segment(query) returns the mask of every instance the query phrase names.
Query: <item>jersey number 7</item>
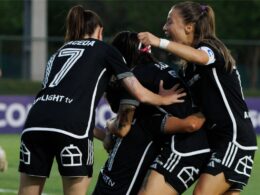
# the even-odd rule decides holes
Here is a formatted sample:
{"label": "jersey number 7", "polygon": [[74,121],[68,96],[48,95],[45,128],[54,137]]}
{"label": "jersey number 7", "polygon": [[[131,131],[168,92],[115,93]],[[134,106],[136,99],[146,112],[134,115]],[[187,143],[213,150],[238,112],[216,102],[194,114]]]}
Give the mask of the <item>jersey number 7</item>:
{"label": "jersey number 7", "polygon": [[[85,49],[69,48],[65,48],[67,49],[63,49],[59,52],[58,57],[65,57],[70,56],[62,66],[59,72],[55,75],[53,80],[50,83],[48,87],[53,87],[57,86],[66,75],[73,66],[80,58],[83,54]],[[49,74],[50,74],[53,63],[54,60],[56,55],[55,55],[49,60],[45,73],[45,77],[43,83],[43,85],[45,88],[48,81]]]}

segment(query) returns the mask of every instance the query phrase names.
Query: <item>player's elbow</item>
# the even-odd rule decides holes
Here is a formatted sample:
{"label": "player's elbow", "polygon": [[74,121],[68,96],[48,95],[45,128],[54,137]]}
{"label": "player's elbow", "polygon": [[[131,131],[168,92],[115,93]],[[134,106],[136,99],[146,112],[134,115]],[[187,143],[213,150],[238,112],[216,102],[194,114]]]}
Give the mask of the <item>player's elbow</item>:
{"label": "player's elbow", "polygon": [[190,133],[192,133],[199,130],[200,129],[202,125],[199,123],[195,121],[190,121],[192,122],[188,123],[187,128],[186,126],[185,132]]}

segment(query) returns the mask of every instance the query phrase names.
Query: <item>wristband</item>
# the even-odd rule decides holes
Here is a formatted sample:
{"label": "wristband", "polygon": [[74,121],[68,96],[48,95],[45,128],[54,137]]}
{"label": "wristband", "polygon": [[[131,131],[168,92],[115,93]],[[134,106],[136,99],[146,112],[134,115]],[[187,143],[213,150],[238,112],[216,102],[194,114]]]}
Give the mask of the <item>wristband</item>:
{"label": "wristband", "polygon": [[159,48],[164,49],[166,49],[170,42],[169,40],[165,39],[160,39]]}

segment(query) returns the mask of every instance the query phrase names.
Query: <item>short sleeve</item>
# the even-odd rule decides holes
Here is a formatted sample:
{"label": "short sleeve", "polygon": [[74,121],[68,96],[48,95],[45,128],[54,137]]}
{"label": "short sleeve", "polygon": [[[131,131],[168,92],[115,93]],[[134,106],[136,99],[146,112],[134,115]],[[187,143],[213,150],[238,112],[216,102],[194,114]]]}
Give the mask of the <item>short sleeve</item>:
{"label": "short sleeve", "polygon": [[129,94],[126,90],[122,89],[123,90],[120,99],[120,104],[124,104],[131,105],[137,107],[140,105],[140,102],[136,100],[133,96]]}
{"label": "short sleeve", "polygon": [[107,49],[106,58],[106,65],[107,67],[119,80],[130,76],[133,76],[133,74],[127,66],[125,59],[123,57],[118,50],[111,46],[110,45]]}

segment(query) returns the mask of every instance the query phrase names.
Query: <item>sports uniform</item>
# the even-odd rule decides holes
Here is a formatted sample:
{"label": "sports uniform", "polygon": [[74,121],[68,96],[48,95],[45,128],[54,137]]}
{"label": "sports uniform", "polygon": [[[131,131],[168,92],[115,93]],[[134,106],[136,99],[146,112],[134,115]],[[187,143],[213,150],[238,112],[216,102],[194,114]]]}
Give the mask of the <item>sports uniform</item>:
{"label": "sports uniform", "polygon": [[[194,150],[192,143],[196,143],[196,139],[200,145],[194,147],[205,149],[205,153],[209,152],[207,145],[206,136],[204,131],[199,131],[195,137],[193,134],[174,135],[172,139],[170,135],[162,135],[161,128],[167,112],[182,118],[191,113],[191,99],[186,95],[184,104],[176,104],[173,106],[162,107],[162,108],[141,104],[136,109],[134,118],[134,122],[129,133],[123,138],[117,138],[116,143],[108,159],[100,173],[96,187],[94,191],[93,195],[137,194],[140,188],[145,175],[148,170],[150,165],[152,164],[153,169],[159,170],[162,165],[161,165],[157,159],[153,164],[153,162],[160,151],[160,156],[158,159],[170,157],[172,153],[182,156],[177,151],[185,145],[186,149]],[[160,80],[164,80],[164,87],[169,88],[176,84],[182,82],[176,74],[168,65],[161,63],[150,64],[152,63],[134,67],[133,72],[142,85],[154,92],[158,93]],[[171,150],[171,141],[176,138],[177,142],[176,146],[173,143],[174,151]],[[176,176],[171,174],[173,172],[167,170],[167,177],[173,178]],[[201,157],[197,166],[202,162],[206,161],[202,155],[197,155]],[[166,139],[165,150],[161,153],[161,148]],[[184,83],[180,83],[182,87],[186,88]],[[180,167],[184,164],[177,163]],[[169,178],[168,182],[172,185]],[[197,177],[194,173],[194,179]],[[191,161],[186,164],[190,165]],[[170,151],[167,150],[169,147]]]}
{"label": "sports uniform", "polygon": [[53,158],[56,157],[61,175],[66,176],[92,176],[93,154],[93,132],[95,116],[95,109],[106,88],[112,74],[121,79],[133,75],[128,69],[122,56],[116,49],[101,41],[89,38],[91,39],[72,41],[68,42],[63,46],[52,56],[48,62],[45,73],[42,90],[39,92],[29,113],[23,130],[21,139],[20,162],[19,171],[24,172],[30,175],[48,177],[51,169]]}
{"label": "sports uniform", "polygon": [[256,136],[248,113],[248,109],[244,99],[241,85],[240,76],[238,71],[235,66],[231,71],[227,71],[224,66],[225,62],[223,56],[211,45],[204,43],[199,43],[198,49],[203,50],[208,54],[209,58],[208,64],[203,66],[189,63],[185,71],[182,72],[182,76],[190,86],[195,102],[202,110],[205,115],[207,120],[209,144],[212,150],[212,155],[205,172],[216,176],[219,172],[224,172],[225,178],[232,184],[230,190],[242,190],[244,185],[246,185],[251,172],[255,150],[257,149],[256,142]]}

